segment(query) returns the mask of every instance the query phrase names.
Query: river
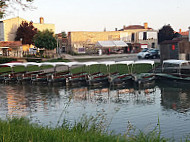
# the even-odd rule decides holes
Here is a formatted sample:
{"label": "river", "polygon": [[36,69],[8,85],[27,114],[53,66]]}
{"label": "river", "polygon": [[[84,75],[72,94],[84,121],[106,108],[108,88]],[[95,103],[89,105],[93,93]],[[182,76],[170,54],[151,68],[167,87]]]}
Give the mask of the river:
{"label": "river", "polygon": [[175,139],[179,139],[190,134],[190,89],[188,86],[167,84],[160,83],[162,84],[156,84],[147,88],[141,88],[135,89],[132,87],[126,87],[121,89],[99,88],[94,89],[86,87],[76,88],[66,88],[60,84],[56,85],[38,84],[39,85],[4,84],[0,84],[0,118],[5,119],[9,117],[15,116],[19,117],[23,116],[29,118],[33,122],[43,125],[49,125],[53,127],[61,125],[64,119],[68,120],[69,123],[73,123],[80,120],[81,117],[86,116],[102,117],[102,121],[106,122],[110,122],[108,130],[113,130],[115,134],[122,133],[126,133],[129,123],[137,130],[141,130],[145,132],[148,132],[156,127],[159,119],[162,135],[168,138],[174,137]]}

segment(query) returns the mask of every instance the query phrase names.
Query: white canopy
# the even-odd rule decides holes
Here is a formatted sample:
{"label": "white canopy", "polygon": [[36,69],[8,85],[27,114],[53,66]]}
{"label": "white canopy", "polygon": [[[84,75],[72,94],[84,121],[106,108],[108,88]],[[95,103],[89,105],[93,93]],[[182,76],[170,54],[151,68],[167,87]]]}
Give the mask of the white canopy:
{"label": "white canopy", "polygon": [[117,41],[98,41],[95,46],[96,47],[105,47],[109,48],[114,47],[124,47],[129,46],[123,41],[119,41],[121,40]]}
{"label": "white canopy", "polygon": [[116,64],[126,64],[127,65],[134,64],[134,61],[118,61],[120,62],[116,62]]}
{"label": "white canopy", "polygon": [[134,64],[149,64],[154,65],[154,61],[148,60],[137,60],[139,61],[135,61]]}
{"label": "white canopy", "polygon": [[115,64],[115,61],[102,61],[104,62],[99,62],[99,64],[103,64],[106,65],[106,66]]}
{"label": "white canopy", "polygon": [[175,64],[182,65],[184,63],[189,63],[189,61],[185,60],[178,60],[172,59],[174,60],[165,60],[164,59],[163,64],[167,64],[165,63],[170,64]]}
{"label": "white canopy", "polygon": [[22,63],[4,63],[6,64],[1,64],[0,66],[8,66],[12,68],[12,67],[17,66],[26,66]]}
{"label": "white canopy", "polygon": [[88,66],[92,65],[99,64],[98,62],[84,62],[80,64],[82,64]]}

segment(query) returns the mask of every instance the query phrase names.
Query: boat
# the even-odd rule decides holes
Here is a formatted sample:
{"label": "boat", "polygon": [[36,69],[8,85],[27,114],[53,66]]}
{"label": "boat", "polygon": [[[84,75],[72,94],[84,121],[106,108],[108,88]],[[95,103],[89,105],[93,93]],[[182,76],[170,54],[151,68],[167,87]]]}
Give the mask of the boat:
{"label": "boat", "polygon": [[135,61],[133,65],[133,72],[135,72],[135,65],[140,64],[147,64],[151,65],[152,69],[153,72],[147,73],[142,73],[136,74],[138,73],[133,73],[133,80],[135,84],[139,87],[143,87],[155,84],[155,77],[156,79],[154,71],[155,69],[154,65],[154,61],[148,60],[137,60],[139,61]]}
{"label": "boat", "polygon": [[186,84],[190,83],[190,66],[189,61],[185,60],[176,60],[172,59],[174,60],[164,60],[162,66],[161,72],[160,73],[156,73],[156,75],[157,81],[166,82],[184,83]]}
{"label": "boat", "polygon": [[[102,72],[100,72],[100,66],[99,68],[99,72],[97,72],[90,74],[89,72],[88,81],[88,85],[95,87],[96,86],[100,86],[98,87],[102,86],[106,86],[109,85],[109,75],[111,74],[105,74]],[[107,72],[111,71],[110,70],[110,66],[111,64],[115,64],[115,61],[109,61],[105,62],[91,62],[83,63],[87,66],[90,67],[92,65],[106,65]]]}
{"label": "boat", "polygon": [[117,72],[111,74],[110,77],[111,86],[117,87],[121,86],[125,86],[131,84],[132,82],[132,77],[131,72],[129,66],[130,65],[131,65],[135,62],[133,61],[119,61],[121,62],[116,62],[116,65],[121,64],[126,65],[127,70],[128,68],[128,73],[122,74],[120,74]]}

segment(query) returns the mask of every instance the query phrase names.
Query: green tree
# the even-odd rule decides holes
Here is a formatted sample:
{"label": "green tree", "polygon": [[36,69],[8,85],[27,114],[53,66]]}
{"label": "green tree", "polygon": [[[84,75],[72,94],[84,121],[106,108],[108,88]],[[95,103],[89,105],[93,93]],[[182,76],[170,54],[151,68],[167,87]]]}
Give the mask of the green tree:
{"label": "green tree", "polygon": [[20,26],[17,30],[15,40],[18,41],[22,39],[22,44],[33,44],[33,38],[36,33],[37,35],[37,27],[36,29],[33,25],[33,22],[29,22],[29,23],[25,21],[23,21]]}
{"label": "green tree", "polygon": [[62,38],[67,38],[67,35],[65,31],[62,31],[61,34],[62,34]]}
{"label": "green tree", "polygon": [[40,48],[44,48],[48,50],[52,50],[56,48],[57,44],[57,42],[52,31],[46,30],[41,32],[40,30],[34,37],[34,43],[36,47]]}
{"label": "green tree", "polygon": [[174,37],[174,32],[173,28],[169,25],[165,25],[159,30],[158,35],[158,43],[162,43],[160,42],[167,40],[172,40]]}
{"label": "green tree", "polygon": [[7,14],[8,13],[7,8],[11,7],[11,8],[15,9],[18,5],[20,5],[22,9],[29,8],[30,7],[29,4],[30,3],[34,0],[0,0],[0,19],[4,17],[6,13]]}

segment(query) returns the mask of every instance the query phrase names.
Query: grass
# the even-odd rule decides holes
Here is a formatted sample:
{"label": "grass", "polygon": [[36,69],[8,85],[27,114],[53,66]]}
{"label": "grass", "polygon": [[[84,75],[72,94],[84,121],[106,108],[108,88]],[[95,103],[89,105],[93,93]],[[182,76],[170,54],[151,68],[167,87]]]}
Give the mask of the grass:
{"label": "grass", "polygon": [[3,142],[58,142],[92,142],[165,142],[170,140],[162,137],[161,137],[160,133],[156,129],[146,134],[140,131],[139,133],[135,134],[136,133],[127,132],[126,134],[122,135],[115,135],[102,130],[96,122],[97,118],[91,117],[93,118],[87,119],[81,119],[81,121],[77,122],[74,125],[68,124],[65,120],[62,126],[54,128],[48,127],[49,126],[44,127],[37,124],[31,124],[30,121],[24,118],[16,118],[5,120],[0,120],[0,141]]}

